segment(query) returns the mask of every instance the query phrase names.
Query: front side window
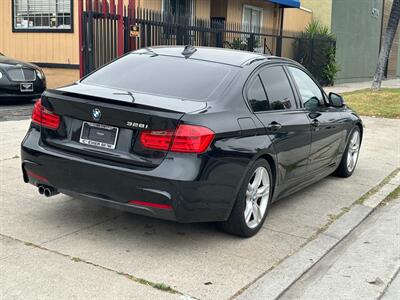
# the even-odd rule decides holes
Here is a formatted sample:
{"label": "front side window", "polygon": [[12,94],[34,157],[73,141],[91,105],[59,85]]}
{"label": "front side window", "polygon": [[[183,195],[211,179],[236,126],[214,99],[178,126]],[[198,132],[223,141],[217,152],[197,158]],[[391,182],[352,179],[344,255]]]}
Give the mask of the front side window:
{"label": "front side window", "polygon": [[270,110],[276,110],[295,109],[296,105],[294,95],[290,84],[287,76],[282,66],[275,66],[271,67],[267,67],[260,72],[260,76],[264,85],[267,95],[269,103]]}
{"label": "front side window", "polygon": [[63,31],[72,32],[72,0],[13,0],[13,30],[18,31],[33,31],[37,30],[44,31]]}
{"label": "front side window", "polygon": [[298,87],[303,105],[306,109],[311,110],[315,109],[321,105],[324,100],[322,92],[318,86],[310,76],[303,71],[297,68],[288,66],[288,68],[292,75]]}

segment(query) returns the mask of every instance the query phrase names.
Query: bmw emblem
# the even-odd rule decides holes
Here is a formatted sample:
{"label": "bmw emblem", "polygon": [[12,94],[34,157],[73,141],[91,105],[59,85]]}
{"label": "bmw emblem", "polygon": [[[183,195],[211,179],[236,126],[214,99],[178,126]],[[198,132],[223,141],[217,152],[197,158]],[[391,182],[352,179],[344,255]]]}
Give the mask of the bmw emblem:
{"label": "bmw emblem", "polygon": [[100,109],[96,108],[95,107],[92,111],[92,116],[95,121],[99,121],[101,117],[101,113]]}

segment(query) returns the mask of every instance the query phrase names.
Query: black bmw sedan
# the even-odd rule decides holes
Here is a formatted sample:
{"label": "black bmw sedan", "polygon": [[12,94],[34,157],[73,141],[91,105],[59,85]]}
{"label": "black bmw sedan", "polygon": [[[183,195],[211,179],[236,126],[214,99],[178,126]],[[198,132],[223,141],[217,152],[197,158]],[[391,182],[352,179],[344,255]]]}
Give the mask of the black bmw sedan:
{"label": "black bmw sedan", "polygon": [[29,63],[23,62],[7,57],[0,53],[0,104],[2,100],[27,100],[38,99],[46,88],[46,80],[43,71],[35,65]]}
{"label": "black bmw sedan", "polygon": [[22,143],[22,168],[24,180],[38,187],[39,193],[50,196],[60,192],[78,198],[144,215],[181,222],[219,222],[224,231],[247,238],[257,233],[265,221],[270,204],[311,184],[333,173],[343,177],[351,176],[356,166],[363,133],[362,120],[345,105],[341,96],[332,93],[328,97],[320,86],[302,66],[291,60],[226,49],[186,47],[149,48],[131,52],[98,70],[72,85],[54,90],[47,90],[34,107],[31,125]]}

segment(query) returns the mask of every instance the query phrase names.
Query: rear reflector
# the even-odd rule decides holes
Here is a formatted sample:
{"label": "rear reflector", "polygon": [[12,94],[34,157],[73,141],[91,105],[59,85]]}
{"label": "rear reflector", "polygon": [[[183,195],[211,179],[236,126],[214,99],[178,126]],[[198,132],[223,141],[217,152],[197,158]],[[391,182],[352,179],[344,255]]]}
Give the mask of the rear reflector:
{"label": "rear reflector", "polygon": [[170,210],[172,209],[172,206],[167,204],[160,204],[156,203],[148,202],[133,200],[131,201],[128,202],[128,203],[137,205],[149,207],[161,209]]}
{"label": "rear reflector", "polygon": [[59,127],[60,123],[60,117],[56,114],[52,113],[42,106],[41,99],[39,99],[35,104],[32,113],[32,122],[41,126],[51,129],[56,129]]}
{"label": "rear reflector", "polygon": [[205,127],[193,125],[179,125],[175,131],[169,130],[164,131],[150,130],[145,130],[141,132],[140,141],[145,148],[159,150],[187,153],[202,153],[207,149],[214,138],[215,133],[209,129]]}
{"label": "rear reflector", "polygon": [[31,171],[27,170],[26,171],[26,172],[28,176],[36,179],[37,180],[44,182],[48,182],[47,178],[44,177]]}

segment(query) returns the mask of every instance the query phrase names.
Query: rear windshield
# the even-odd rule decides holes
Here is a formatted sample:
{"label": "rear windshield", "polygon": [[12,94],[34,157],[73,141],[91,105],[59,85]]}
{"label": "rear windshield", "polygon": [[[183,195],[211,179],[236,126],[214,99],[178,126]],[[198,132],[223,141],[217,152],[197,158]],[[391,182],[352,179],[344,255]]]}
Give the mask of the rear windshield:
{"label": "rear windshield", "polygon": [[171,57],[158,55],[131,53],[102,68],[85,78],[82,82],[88,84],[98,85],[111,88],[121,89],[133,92],[144,93],[184,99],[199,100],[204,100],[221,84],[228,75],[232,67],[221,64],[177,57]]}

